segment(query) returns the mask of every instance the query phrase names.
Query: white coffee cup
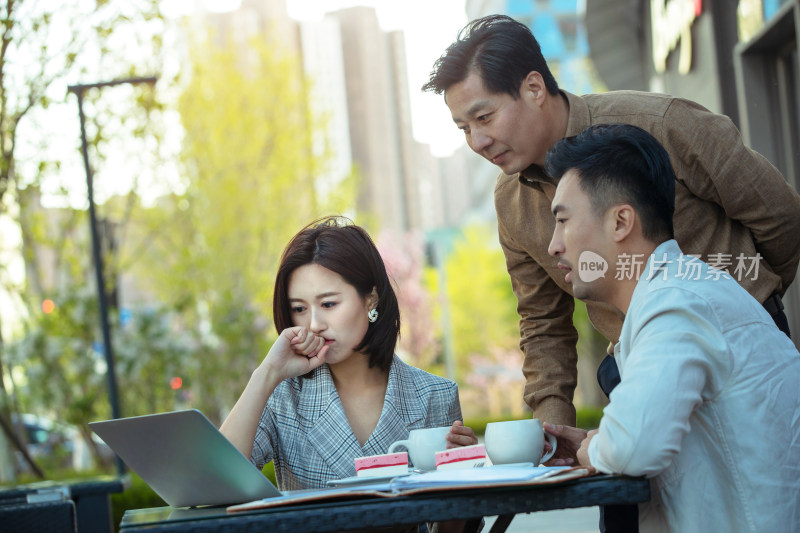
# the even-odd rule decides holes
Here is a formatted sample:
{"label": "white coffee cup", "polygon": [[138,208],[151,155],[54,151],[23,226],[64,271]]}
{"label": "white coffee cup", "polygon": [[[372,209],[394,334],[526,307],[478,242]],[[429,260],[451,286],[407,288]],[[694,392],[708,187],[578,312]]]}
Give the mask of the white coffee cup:
{"label": "white coffee cup", "polygon": [[388,453],[395,453],[397,448],[404,447],[407,449],[411,460],[415,468],[425,470],[435,470],[435,456],[436,452],[447,449],[446,435],[450,432],[450,426],[442,427],[410,430],[408,439],[395,442],[389,448]]}
{"label": "white coffee cup", "polygon": [[[552,457],[556,449],[556,437],[544,431],[539,418],[487,423],[484,436],[486,452],[493,464],[531,463],[535,466],[548,460]],[[543,449],[545,436],[553,449],[543,456]]]}

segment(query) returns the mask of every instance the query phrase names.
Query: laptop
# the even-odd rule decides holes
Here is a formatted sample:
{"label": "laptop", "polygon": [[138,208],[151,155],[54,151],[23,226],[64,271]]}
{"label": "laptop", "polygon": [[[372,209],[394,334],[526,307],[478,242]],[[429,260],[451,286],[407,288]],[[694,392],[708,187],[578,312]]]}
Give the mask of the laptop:
{"label": "laptop", "polygon": [[194,409],[88,423],[90,428],[106,442],[132,470],[136,473],[171,507],[191,507],[235,504],[283,495],[200,411]]}

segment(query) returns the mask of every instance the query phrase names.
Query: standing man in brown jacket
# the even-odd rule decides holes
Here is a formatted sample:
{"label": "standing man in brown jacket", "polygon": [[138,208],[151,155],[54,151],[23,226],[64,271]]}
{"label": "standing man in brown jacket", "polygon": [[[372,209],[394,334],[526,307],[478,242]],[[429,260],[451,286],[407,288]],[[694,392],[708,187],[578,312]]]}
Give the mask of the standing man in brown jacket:
{"label": "standing man in brown jacket", "polygon": [[[457,126],[463,130],[470,148],[502,169],[494,191],[500,240],[518,304],[526,381],[525,400],[538,418],[556,424],[575,425],[575,411],[572,402],[577,380],[577,333],[572,323],[574,303],[571,287],[546,249],[555,228],[550,206],[557,184],[542,169],[548,150],[558,141],[599,123],[625,123],[639,126],[653,135],[667,150],[676,174],[675,236],[682,249],[716,267],[726,270],[765,307],[781,329],[789,333],[780,298],[795,277],[800,257],[800,197],[764,157],[744,145],[738,130],[728,117],[710,112],[694,102],[659,94],[625,91],[577,96],[559,89],[542,55],[537,41],[526,26],[506,16],[494,15],[470,22],[436,62],[424,90],[443,95]],[[623,317],[605,305],[588,303],[588,314],[594,326],[613,344],[618,340]],[[597,375],[607,395],[614,386],[615,361],[607,357]],[[626,272],[606,272],[619,277]]]}
{"label": "standing man in brown jacket", "polygon": [[[563,138],[573,136],[594,124],[623,123],[639,126],[654,136],[666,149],[676,175],[674,226],[675,237],[682,250],[728,272],[753,296],[762,303],[780,329],[790,334],[780,298],[796,276],[800,252],[800,197],[764,157],[745,146],[735,125],[726,116],[714,114],[693,102],[664,95],[627,91],[579,96],[560,90],[531,31],[524,25],[506,16],[494,15],[470,22],[435,64],[424,90],[443,95],[457,126],[462,130],[471,149],[502,169],[494,191],[499,234],[520,315],[521,348],[524,352],[525,400],[538,418],[551,424],[575,426],[573,396],[577,381],[577,333],[572,322],[574,306],[573,290],[547,249],[555,227],[550,207],[558,183],[542,170],[548,150]],[[637,506],[601,506],[600,532],[638,531]],[[587,302],[588,315],[594,326],[613,344],[618,343],[623,317],[606,304]],[[620,380],[614,357],[606,356],[598,369],[597,378],[607,396]],[[631,257],[628,271],[606,272],[607,276],[632,276],[644,258]],[[558,458],[575,460],[568,446],[558,446]]]}

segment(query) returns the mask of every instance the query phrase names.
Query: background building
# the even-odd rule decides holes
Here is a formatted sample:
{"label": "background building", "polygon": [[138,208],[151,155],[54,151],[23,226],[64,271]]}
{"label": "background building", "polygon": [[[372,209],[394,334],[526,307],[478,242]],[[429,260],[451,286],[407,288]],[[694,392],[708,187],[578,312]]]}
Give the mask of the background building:
{"label": "background building", "polygon": [[[633,89],[663,92],[697,101],[712,111],[728,115],[741,130],[745,143],[769,159],[797,191],[800,185],[800,69],[797,34],[800,29],[800,0],[741,0],[736,3],[697,2],[690,0],[602,0],[587,3],[586,21],[591,52],[601,75],[611,89]],[[783,298],[792,331],[800,332],[800,284],[796,279]],[[800,335],[794,334],[795,344],[800,348]]]}
{"label": "background building", "polygon": [[410,118],[407,101],[401,103],[400,98],[407,95],[407,88],[399,86],[402,82],[407,85],[405,76],[397,78],[398,72],[404,72],[405,65],[397,66],[392,63],[400,59],[389,36],[381,30],[374,8],[353,7],[328,14],[339,22],[341,29],[351,146],[354,161],[361,175],[357,204],[358,211],[372,213],[378,217],[380,227],[400,231],[409,228],[408,211],[404,193],[408,188],[404,182],[409,175],[403,164],[402,137],[410,133]]}
{"label": "background building", "polygon": [[278,33],[279,40],[289,53],[296,53],[301,57],[304,73],[313,84],[311,108],[326,119],[326,133],[315,140],[315,149],[333,156],[324,181],[331,189],[354,169],[360,177],[356,208],[360,214],[372,217],[378,229],[399,232],[423,229],[427,224],[438,224],[429,214],[443,211],[442,205],[430,206],[430,199],[439,195],[437,165],[431,163],[430,149],[413,140],[404,35],[401,31],[385,32],[381,28],[374,8],[360,6],[330,12],[320,21],[298,23],[288,17],[284,0],[257,1],[244,0],[238,10],[224,13],[203,13],[194,23],[203,22],[216,28],[221,38],[232,36],[245,47],[248,37],[259,32]]}
{"label": "background building", "polygon": [[589,59],[589,48],[584,20],[583,5],[593,3],[574,0],[466,0],[466,9],[469,20],[492,14],[506,14],[523,23],[531,29],[539,42],[542,52],[559,84],[571,93],[580,94],[595,92],[598,88],[598,79],[594,73],[594,69]]}
{"label": "background building", "polygon": [[284,46],[287,51],[296,53],[300,50],[297,35],[296,23],[288,17],[285,0],[242,0],[238,9],[226,12],[197,12],[196,19],[200,22],[215,27],[220,38],[232,38],[246,48],[248,39],[255,35],[269,36]]}
{"label": "background building", "polygon": [[320,21],[300,23],[300,43],[302,51],[302,60],[304,72],[312,78],[311,103],[312,112],[323,117],[324,124],[324,134],[313,140],[317,154],[327,153],[331,159],[323,182],[333,189],[342,179],[350,174],[353,166],[346,85],[344,75],[344,64],[341,31],[338,21],[332,18],[326,18]]}

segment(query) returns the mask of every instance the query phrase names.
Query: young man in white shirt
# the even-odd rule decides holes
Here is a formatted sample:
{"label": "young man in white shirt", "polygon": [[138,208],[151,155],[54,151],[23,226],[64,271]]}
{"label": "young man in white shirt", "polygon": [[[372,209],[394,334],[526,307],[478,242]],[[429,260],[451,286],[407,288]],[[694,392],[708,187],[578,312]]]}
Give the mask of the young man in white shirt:
{"label": "young man in white shirt", "polygon": [[548,250],[562,268],[578,299],[610,304],[625,318],[615,354],[622,382],[612,392],[598,430],[590,431],[550,424],[545,428],[559,437],[559,444],[577,450],[578,462],[605,472],[651,477],[652,500],[639,506],[639,531],[799,531],[800,523],[800,356],[789,338],[779,330],[763,307],[727,274],[681,252],[674,239],[672,223],[675,206],[675,177],[666,151],[648,132],[631,125],[598,125],[557,143],[547,155],[546,168],[551,177],[560,178],[551,206],[557,224]]}

